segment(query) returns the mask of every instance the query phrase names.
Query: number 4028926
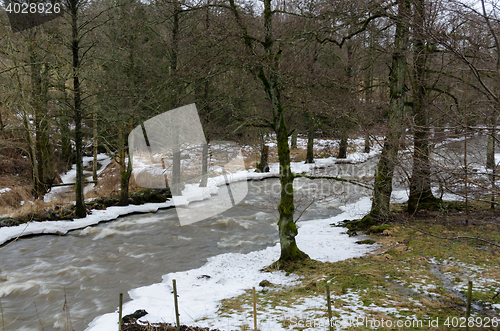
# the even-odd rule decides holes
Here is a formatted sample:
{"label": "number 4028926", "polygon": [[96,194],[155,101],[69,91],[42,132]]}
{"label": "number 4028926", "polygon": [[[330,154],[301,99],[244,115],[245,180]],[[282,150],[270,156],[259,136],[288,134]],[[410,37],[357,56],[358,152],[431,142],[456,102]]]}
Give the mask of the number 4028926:
{"label": "number 4028926", "polygon": [[54,3],[56,4],[48,3],[14,3],[10,2],[5,9],[8,13],[23,14],[47,14],[60,13],[61,9],[60,3]]}

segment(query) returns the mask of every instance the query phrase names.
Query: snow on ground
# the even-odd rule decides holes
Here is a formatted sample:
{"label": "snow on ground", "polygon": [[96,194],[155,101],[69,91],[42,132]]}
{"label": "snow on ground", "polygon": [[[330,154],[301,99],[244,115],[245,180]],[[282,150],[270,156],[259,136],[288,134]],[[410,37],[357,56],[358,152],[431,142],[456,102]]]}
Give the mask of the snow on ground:
{"label": "snow on ground", "polygon": [[[355,147],[356,152],[348,154],[346,159],[338,159],[334,157],[330,157],[326,159],[315,159],[315,163],[321,162],[323,160],[334,160],[344,162],[363,162],[377,155],[381,152],[382,147],[379,143],[372,144],[370,153],[360,153],[364,148],[364,138],[358,138],[354,139],[348,139],[348,143],[350,147]],[[339,148],[339,141],[330,139],[314,138],[314,148]],[[270,135],[269,139],[266,141],[266,145],[271,148],[277,148],[277,145],[275,135]],[[297,148],[307,149],[307,138],[303,138],[297,137]],[[243,146],[242,149],[249,152],[254,150],[254,146]],[[289,143],[290,145],[291,138],[289,138]]]}
{"label": "snow on ground", "polygon": [[4,189],[0,189],[0,194],[10,191],[11,191],[11,188],[2,188]]}

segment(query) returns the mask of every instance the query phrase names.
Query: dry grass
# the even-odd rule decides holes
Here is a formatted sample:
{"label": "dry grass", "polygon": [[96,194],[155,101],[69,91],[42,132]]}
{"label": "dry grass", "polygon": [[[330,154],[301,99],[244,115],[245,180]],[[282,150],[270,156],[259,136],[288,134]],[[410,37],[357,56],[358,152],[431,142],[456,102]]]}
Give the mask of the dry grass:
{"label": "dry grass", "polygon": [[[10,176],[0,176],[0,187],[4,188],[7,187],[12,189],[0,195],[0,215],[8,215],[11,217],[25,216],[32,213],[39,213],[50,209],[54,210],[57,206],[62,207],[67,205],[74,201],[74,186],[65,186],[61,193],[56,196],[56,198],[49,202],[45,202],[40,199],[35,199],[32,194],[32,190],[31,186],[23,185],[17,185],[14,181],[10,180]],[[119,194],[120,180],[118,163],[112,161],[100,175],[98,179],[97,187],[85,193],[85,199],[101,197],[117,197]],[[135,184],[132,178],[130,188],[130,192],[134,192],[143,189]],[[21,201],[25,202],[21,206]]]}
{"label": "dry grass", "polygon": [[85,198],[111,197],[116,197],[119,195],[120,181],[120,165],[116,161],[112,160],[110,164],[99,175],[97,184],[95,185],[93,189],[89,191],[85,194]]}

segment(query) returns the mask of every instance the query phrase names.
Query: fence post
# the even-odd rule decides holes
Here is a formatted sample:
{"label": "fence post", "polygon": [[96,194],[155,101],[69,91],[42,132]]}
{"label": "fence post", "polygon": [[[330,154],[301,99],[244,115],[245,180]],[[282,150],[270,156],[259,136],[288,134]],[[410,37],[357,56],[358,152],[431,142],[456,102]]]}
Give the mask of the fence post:
{"label": "fence post", "polygon": [[468,320],[470,316],[471,305],[472,297],[472,282],[473,281],[469,280],[468,285],[467,301],[466,314],[466,330],[468,331],[469,329]]}
{"label": "fence post", "polygon": [[252,290],[253,296],[253,306],[254,324],[254,331],[257,331],[257,320],[256,303],[256,293],[255,288],[254,286]]}
{"label": "fence post", "polygon": [[118,330],[121,331],[122,327],[122,313],[123,297],[123,293],[120,293],[119,296],[119,326]]}
{"label": "fence post", "polygon": [[332,319],[332,313],[331,306],[330,293],[329,286],[330,285],[326,284],[326,293],[327,301],[328,313],[328,317],[329,331],[333,331],[333,328],[331,323]]}
{"label": "fence post", "polygon": [[177,330],[180,330],[180,324],[179,317],[178,304],[177,295],[176,280],[174,279],[172,280],[173,284],[174,298],[174,302],[176,318]]}

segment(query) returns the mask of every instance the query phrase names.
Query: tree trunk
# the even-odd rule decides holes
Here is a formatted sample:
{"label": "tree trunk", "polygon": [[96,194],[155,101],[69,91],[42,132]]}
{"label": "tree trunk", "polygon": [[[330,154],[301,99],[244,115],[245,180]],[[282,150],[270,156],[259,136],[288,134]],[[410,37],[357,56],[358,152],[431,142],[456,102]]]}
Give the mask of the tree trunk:
{"label": "tree trunk", "polygon": [[83,150],[82,117],[81,90],[79,79],[80,62],[79,55],[79,38],[78,16],[79,0],[68,0],[68,5],[71,17],[72,35],[72,67],[73,71],[74,107],[75,132],[76,166],[76,173],[75,196],[76,201],[75,208],[75,216],[82,218],[86,216],[86,211],[84,201],[84,187],[83,164]]}
{"label": "tree trunk", "polygon": [[487,158],[490,158],[492,172],[491,177],[491,203],[490,208],[495,210],[495,193],[496,187],[495,183],[496,177],[496,172],[495,149],[496,127],[496,120],[495,115],[493,115],[492,128],[488,137],[488,153]]}
{"label": "tree trunk", "polygon": [[205,187],[207,186],[208,178],[208,155],[209,157],[208,148],[208,143],[202,146],[202,178],[199,186],[201,187]]}
{"label": "tree trunk", "polygon": [[[278,154],[280,169],[281,197],[278,207],[279,215],[278,225],[281,250],[280,261],[284,262],[300,260],[308,258],[307,254],[300,251],[296,244],[295,238],[298,233],[293,217],[294,211],[293,175],[290,165],[290,151],[288,143],[288,133],[284,116],[284,111],[282,106],[278,81],[279,75],[271,69],[266,77],[263,67],[260,67],[259,76],[272,107],[273,117],[273,127],[275,131],[277,139]],[[272,19],[271,0],[264,0],[264,27],[265,35],[264,46],[267,57],[276,67],[278,63],[274,62],[275,56],[272,49]],[[277,67],[273,68],[277,71]]]}
{"label": "tree trunk", "polygon": [[[59,123],[61,151],[61,156],[62,160],[65,164],[65,170],[69,169],[72,162],[73,150],[72,152],[71,140],[70,138],[71,134],[68,122],[69,120],[67,114],[67,110],[61,104],[59,107]],[[64,100],[69,100],[67,93],[66,87],[64,81],[61,81],[59,87],[62,91],[64,96]]]}
{"label": "tree trunk", "polygon": [[178,133],[174,131],[174,139],[172,151],[173,158],[172,161],[172,173],[171,190],[171,194],[178,196],[182,195],[182,191],[183,187],[181,185],[181,157],[180,144],[178,140]]}
{"label": "tree trunk", "polygon": [[294,130],[291,136],[291,149],[297,149],[297,132],[298,131]]}
{"label": "tree trunk", "polygon": [[399,141],[402,135],[402,131],[404,110],[404,98],[406,70],[406,54],[408,39],[408,26],[405,21],[407,16],[410,11],[410,6],[407,0],[398,0],[398,13],[394,43],[395,47],[392,57],[392,66],[389,79],[390,87],[390,104],[388,126],[388,133],[385,139],[375,178],[372,205],[369,217],[376,220],[381,220],[390,218],[390,198],[392,191],[392,182],[396,158],[398,153],[399,145]]}
{"label": "tree trunk", "polygon": [[486,167],[489,169],[494,169],[496,165],[495,162],[495,136],[495,132],[494,125],[488,136],[487,147],[487,154]]}
{"label": "tree trunk", "polygon": [[308,134],[307,151],[305,164],[311,163],[315,163],[314,158],[314,135],[315,127],[313,123],[313,118],[311,114],[309,114],[308,125]]}
{"label": "tree trunk", "polygon": [[367,132],[365,132],[364,143],[364,153],[370,153],[370,148],[371,148],[370,144],[370,140],[369,133]]}
{"label": "tree trunk", "polygon": [[130,157],[126,158],[128,159],[127,163],[123,168],[121,165],[121,168],[120,189],[121,187],[119,204],[121,206],[125,206],[129,205],[129,184],[132,171],[132,163]]}
{"label": "tree trunk", "polygon": [[413,70],[413,107],[415,123],[414,134],[414,140],[413,162],[412,175],[410,179],[410,190],[408,204],[408,212],[412,214],[421,206],[427,207],[429,203],[434,203],[438,201],[434,196],[431,189],[431,169],[429,159],[430,152],[429,139],[429,130],[428,111],[426,103],[426,72],[427,56],[426,47],[424,39],[424,19],[425,12],[423,0],[414,0],[414,8],[413,23],[414,21],[413,54],[414,63]]}
{"label": "tree trunk", "polygon": [[36,167],[36,171],[33,171],[34,189],[36,198],[42,198],[46,191],[45,180],[45,167],[46,161],[44,158],[44,148],[47,140],[43,138],[46,133],[47,122],[45,118],[47,110],[46,107],[45,99],[41,69],[40,58],[36,52],[34,44],[36,36],[30,34],[29,38],[30,66],[31,90],[31,104],[34,114],[34,120],[35,138],[34,147],[35,151],[33,161],[34,159],[33,167]]}
{"label": "tree trunk", "polygon": [[27,113],[23,112],[23,124],[26,131],[26,140],[28,144],[28,154],[31,166],[32,166],[32,175],[34,195],[36,196],[36,184],[38,180],[38,169],[36,165],[36,157],[35,159],[36,151],[35,144],[32,133],[32,128],[30,120],[28,120]]}
{"label": "tree trunk", "polygon": [[268,158],[269,152],[269,148],[267,145],[263,144],[261,146],[261,155],[260,162],[258,166],[258,169],[262,172],[269,172]]}
{"label": "tree trunk", "polygon": [[347,137],[342,137],[340,141],[339,147],[339,151],[337,157],[337,158],[341,159],[345,159],[347,157],[348,139]]}
{"label": "tree trunk", "polygon": [[[172,109],[179,107],[179,93],[180,89],[177,76],[178,56],[179,39],[180,19],[181,8],[178,0],[174,0],[173,3],[174,8],[173,9],[172,36],[172,41],[170,49],[170,75],[173,88],[171,105]],[[178,138],[178,132],[173,132],[173,136],[172,161],[172,169],[171,194],[178,196],[182,194],[181,177],[181,157],[180,142]]]}
{"label": "tree trunk", "polygon": [[[365,111],[371,110],[373,106],[373,70],[374,63],[373,50],[373,33],[371,30],[370,33],[369,59],[370,63],[369,67],[366,69],[364,78],[365,98],[365,103],[366,107]],[[367,123],[361,128],[364,132],[364,153],[369,153],[371,148],[369,134],[368,129],[371,123]]]}
{"label": "tree trunk", "polygon": [[[357,83],[354,82],[353,75],[353,64],[354,48],[352,42],[348,41],[346,44],[347,56],[347,61],[345,70],[349,89],[350,93],[348,95],[347,100],[348,102],[346,106],[350,109],[351,112],[355,113],[355,106],[358,102],[354,96],[357,95],[356,86]],[[339,151],[337,157],[337,158],[341,159],[345,159],[347,156],[348,141],[348,137],[350,130],[350,122],[348,118],[344,113],[339,117],[340,123],[340,129],[339,127],[340,135]]]}
{"label": "tree trunk", "polygon": [[120,143],[119,156],[120,162],[119,160],[120,170],[120,193],[119,206],[125,206],[129,205],[129,182],[131,175],[132,169],[132,165],[131,158],[127,156],[125,144],[125,138],[123,134],[122,126],[120,123],[119,130],[119,135]]}
{"label": "tree trunk", "polygon": [[[35,182],[34,181],[35,194],[37,198],[42,198],[46,190],[44,179],[45,175],[43,151],[43,131],[45,131],[45,127],[46,120],[42,118],[44,117],[40,108],[40,100],[33,101],[36,105],[34,108],[35,115],[34,119],[35,129],[35,164],[37,168]],[[39,85],[32,87],[35,89],[33,97],[36,99],[40,98],[40,94],[38,94]],[[37,78],[37,85],[42,83]]]}
{"label": "tree trunk", "polygon": [[97,181],[97,164],[98,140],[97,119],[97,113],[98,112],[94,111],[93,116],[93,165],[92,169],[93,177],[93,181]]}

